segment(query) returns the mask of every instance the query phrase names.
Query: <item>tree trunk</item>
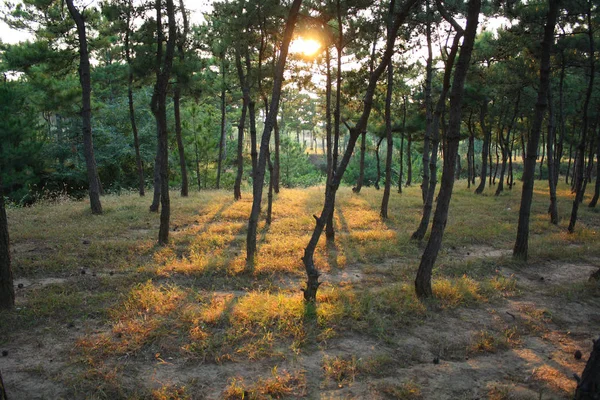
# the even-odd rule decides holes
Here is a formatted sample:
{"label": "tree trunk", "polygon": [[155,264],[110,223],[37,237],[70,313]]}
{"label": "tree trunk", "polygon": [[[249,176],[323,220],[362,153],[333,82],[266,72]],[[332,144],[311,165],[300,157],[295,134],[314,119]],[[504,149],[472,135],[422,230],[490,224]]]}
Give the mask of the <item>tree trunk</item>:
{"label": "tree trunk", "polygon": [[471,0],[468,5],[467,22],[462,47],[456,65],[450,96],[449,125],[447,130],[444,163],[439,194],[431,232],[428,242],[422,257],[415,281],[415,288],[418,298],[432,297],[431,278],[432,269],[441,246],[443,235],[447,220],[449,206],[453,189],[456,159],[460,140],[461,110],[465,80],[469,64],[478,23],[478,18],[482,0]]}
{"label": "tree trunk", "polygon": [[[181,176],[181,197],[187,197],[189,193],[189,186],[187,168],[185,157],[185,152],[183,144],[180,111],[181,87],[178,77],[178,81],[175,85],[173,100],[174,98],[174,104],[175,130],[179,157]],[[180,37],[177,44],[179,56],[179,60],[183,63],[185,59],[185,51],[184,49],[189,27],[187,16],[184,6],[183,0],[179,0],[180,9],[182,16],[184,27],[183,33]]]}
{"label": "tree trunk", "polygon": [[269,112],[268,112],[263,131],[257,167],[253,179],[253,201],[251,213],[249,219],[247,235],[247,255],[246,262],[249,267],[253,267],[256,251],[256,239],[258,220],[260,211],[265,174],[270,138],[277,116],[283,80],[283,74],[289,46],[295,26],[302,0],[294,0],[291,6],[286,24],[281,46],[279,59],[274,74],[273,87]]}
{"label": "tree trunk", "polygon": [[[516,119],[519,107],[520,100],[521,94],[521,90],[519,90],[516,101],[515,106],[514,112],[508,127],[506,137],[501,133],[500,134],[499,140],[501,144],[502,154],[502,164],[500,177],[495,196],[499,196],[504,189],[504,178],[508,159],[509,160],[511,151],[510,142],[511,133]],[[510,167],[512,170],[512,162]]]}
{"label": "tree trunk", "polygon": [[597,163],[596,164],[597,169],[596,172],[596,178],[594,194],[589,204],[589,207],[594,208],[597,204],[598,200],[600,196],[600,128],[597,133],[597,137],[596,139],[597,143],[596,156]]}
{"label": "tree trunk", "polygon": [[274,170],[274,166],[271,160],[270,150],[267,155],[268,162],[269,176],[268,200],[266,220],[266,225],[270,225],[272,221],[272,208],[273,202],[274,182],[273,178]]}
{"label": "tree trunk", "polygon": [[403,96],[403,108],[402,131],[401,135],[400,156],[399,174],[398,181],[398,193],[402,193],[402,184],[404,164],[404,133],[406,130],[406,116],[407,112],[406,101],[406,96]]}
{"label": "tree trunk", "polygon": [[358,180],[356,186],[352,190],[353,192],[358,194],[361,191],[364,179],[364,174],[365,162],[364,164],[366,149],[366,131],[362,132],[361,139],[360,153],[359,170],[359,175]]}
{"label": "tree trunk", "polygon": [[583,201],[584,191],[583,183],[584,175],[585,151],[585,146],[587,141],[588,119],[589,108],[593,91],[594,78],[595,72],[595,61],[594,40],[592,26],[592,9],[591,0],[588,0],[587,20],[588,24],[588,35],[590,55],[590,75],[583,112],[582,123],[581,140],[578,149],[578,156],[576,188],[576,195],[573,203],[570,221],[568,228],[568,233],[573,233],[577,219],[579,204]]}
{"label": "tree trunk", "polygon": [[558,214],[556,190],[556,183],[557,185],[556,175],[554,171],[555,165],[554,166],[553,146],[555,139],[554,139],[556,127],[555,123],[554,108],[552,100],[552,91],[549,86],[548,93],[549,114],[548,121],[548,130],[546,143],[547,149],[546,147],[548,170],[549,193],[550,203],[548,212],[550,215],[551,224],[558,225]]}
{"label": "tree trunk", "polygon": [[469,132],[469,138],[467,154],[468,170],[467,188],[471,188],[471,183],[474,178],[475,171],[474,158],[474,132],[472,126],[472,116],[473,112],[471,111],[469,118],[467,122],[467,128]]}
{"label": "tree trunk", "polygon": [[278,122],[275,119],[274,130],[274,147],[275,147],[274,151],[273,174],[273,189],[275,193],[279,193],[280,189],[280,131]]}
{"label": "tree trunk", "polygon": [[600,398],[600,338],[593,342],[593,347],[581,377],[578,382],[575,394],[575,400],[592,400]]}
{"label": "tree trunk", "polygon": [[159,166],[160,194],[160,202],[161,208],[158,242],[161,246],[168,244],[169,234],[170,206],[168,171],[168,136],[166,106],[167,89],[169,82],[175,50],[176,27],[175,14],[173,0],[166,0],[169,35],[162,67],[160,67],[162,40],[161,0],[156,0],[158,42],[157,59],[159,66],[156,72],[157,76],[151,103],[151,108],[157,123],[158,133],[157,155],[156,158]]}
{"label": "tree trunk", "polygon": [[379,184],[381,175],[380,156],[379,157],[380,146],[382,142],[385,137],[383,136],[378,140],[375,151],[376,161],[377,172],[376,177],[374,184],[375,189],[378,190],[380,189]]}
{"label": "tree trunk", "polygon": [[221,74],[222,72],[221,103],[221,126],[219,146],[219,153],[218,157],[217,168],[216,189],[220,189],[220,183],[222,167],[222,164],[224,156],[224,150],[226,138],[226,93],[225,78],[226,74],[225,67],[225,58],[224,53],[220,56],[222,57]]}
{"label": "tree trunk", "polygon": [[92,133],[91,116],[91,90],[90,65],[85,22],[84,18],[74,5],[72,0],[67,0],[67,6],[71,16],[76,23],[79,42],[79,75],[82,92],[82,107],[81,111],[82,121],[82,130],[84,149],[84,155],[89,186],[89,194],[91,210],[93,214],[102,214],[102,208],[100,200],[100,194],[101,190],[94,153]]}
{"label": "tree trunk", "polygon": [[554,40],[554,32],[558,11],[558,0],[549,0],[549,6],[542,44],[542,51],[540,65],[540,81],[532,128],[527,147],[527,152],[524,165],[523,184],[516,241],[513,252],[513,257],[526,260],[528,256],[528,246],[530,213],[533,194],[535,167],[540,134],[548,99],[548,95],[550,80],[550,56]]}
{"label": "tree trunk", "polygon": [[428,55],[426,63],[426,74],[424,91],[425,95],[426,124],[423,147],[422,166],[422,182],[421,187],[423,204],[425,205],[427,197],[427,192],[429,188],[430,172],[429,168],[432,136],[433,112],[433,106],[431,92],[431,86],[433,70],[433,58],[431,34],[431,13],[428,0],[426,0],[426,13],[427,17],[426,32],[426,36]]}
{"label": "tree trunk", "polygon": [[[407,17],[411,8],[418,1],[414,0],[408,0],[394,17],[394,23],[388,31],[385,50],[381,63],[370,76],[366,92],[363,98],[363,111],[355,126],[350,129],[348,144],[341,161],[334,175],[334,179],[331,183],[330,196],[326,197],[320,216],[315,216],[316,224],[310,240],[306,247],[302,258],[307,274],[306,288],[303,289],[305,301],[314,303],[320,282],[318,280],[320,274],[314,263],[314,252],[328,217],[333,209],[334,197],[354,150],[357,140],[361,133],[365,131],[372,107],[377,82],[390,61],[394,48],[395,41],[399,27]],[[394,10],[394,0],[390,4],[390,9]]]}
{"label": "tree trunk", "polygon": [[8,229],[8,221],[5,207],[2,177],[0,173],[0,309],[10,309],[14,307],[15,294],[14,292],[13,277],[11,265],[9,232]]}
{"label": "tree trunk", "polygon": [[407,176],[406,187],[411,186],[412,182],[412,156],[411,152],[412,142],[412,134],[408,132],[407,137]]}
{"label": "tree trunk", "polygon": [[[454,61],[458,52],[460,41],[464,33],[461,28],[454,37],[452,46],[446,62],[443,81],[442,91],[436,105],[435,112],[432,118],[431,132],[432,146],[431,155],[429,158],[429,165],[422,168],[428,167],[430,171],[428,175],[430,176],[429,186],[426,191],[426,196],[421,220],[419,226],[416,231],[412,234],[411,239],[419,241],[423,239],[428,227],[434,200],[434,196],[437,183],[437,158],[439,149],[440,135],[440,123],[445,110],[446,98],[450,89],[451,77]],[[455,169],[456,161],[454,167]]]}
{"label": "tree trunk", "polygon": [[181,176],[181,197],[187,197],[189,193],[189,186],[188,181],[187,168],[185,158],[185,154],[182,136],[181,120],[180,111],[180,107],[181,89],[179,83],[175,85],[173,99],[174,103],[175,131],[176,135],[176,140],[178,149],[180,166]]}
{"label": "tree trunk", "polygon": [[145,196],[145,183],[143,165],[141,157],[139,139],[137,125],[135,117],[135,112],[133,98],[133,71],[130,50],[131,15],[133,7],[133,0],[128,0],[127,17],[127,25],[124,43],[125,53],[128,70],[128,104],[130,121],[132,129],[136,159],[136,166],[138,174],[138,188],[140,196]]}
{"label": "tree trunk", "polygon": [[482,163],[481,170],[480,183],[476,189],[474,194],[481,194],[485,188],[487,175],[487,169],[489,148],[491,133],[491,129],[488,129],[485,122],[485,117],[487,113],[488,104],[488,100],[486,98],[481,106],[480,113],[480,124],[484,137],[484,141],[482,149]]}
{"label": "tree trunk", "polygon": [[393,63],[390,61],[388,65],[387,78],[387,85],[385,109],[386,141],[387,145],[386,158],[385,177],[384,190],[380,212],[380,216],[384,219],[388,219],[388,206],[391,189],[392,167],[393,145],[391,115],[391,106],[393,87]]}
{"label": "tree trunk", "polygon": [[237,200],[241,199],[241,186],[243,175],[244,162],[243,153],[245,119],[250,98],[249,89],[246,78],[243,71],[239,49],[236,49],[235,59],[238,76],[243,95],[242,100],[242,109],[240,119],[238,125],[237,161],[237,173],[234,185],[234,199]]}
{"label": "tree trunk", "polygon": [[[332,126],[331,103],[331,88],[332,84],[331,67],[331,62],[329,49],[327,47],[325,56],[326,60],[326,111],[325,109],[326,117],[326,127],[327,155],[327,171],[326,192],[325,197],[327,198],[335,169],[333,161],[333,150]],[[329,216],[326,227],[326,238],[328,242],[333,242],[335,238],[335,233],[333,217],[333,211]]]}

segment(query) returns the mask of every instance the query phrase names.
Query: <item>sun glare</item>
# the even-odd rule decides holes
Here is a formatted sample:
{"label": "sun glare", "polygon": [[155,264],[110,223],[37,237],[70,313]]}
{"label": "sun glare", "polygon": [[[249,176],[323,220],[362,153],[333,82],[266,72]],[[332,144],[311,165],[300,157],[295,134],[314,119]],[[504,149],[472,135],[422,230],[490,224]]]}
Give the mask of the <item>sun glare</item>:
{"label": "sun glare", "polygon": [[293,41],[290,46],[290,52],[295,53],[302,53],[307,56],[313,55],[320,49],[321,45],[318,41],[311,39],[298,38]]}

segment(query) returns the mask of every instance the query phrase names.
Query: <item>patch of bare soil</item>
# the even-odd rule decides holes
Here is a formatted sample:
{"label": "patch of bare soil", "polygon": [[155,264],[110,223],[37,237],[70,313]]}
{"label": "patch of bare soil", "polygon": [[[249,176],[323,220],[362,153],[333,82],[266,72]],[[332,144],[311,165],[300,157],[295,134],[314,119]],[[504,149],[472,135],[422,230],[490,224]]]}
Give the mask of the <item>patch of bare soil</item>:
{"label": "patch of bare soil", "polygon": [[[280,358],[215,364],[183,359],[131,359],[114,361],[124,366],[123,383],[157,389],[165,385],[186,386],[194,399],[221,399],[226,388],[236,379],[249,384],[271,378],[281,371],[297,372],[305,378],[304,387],[287,398],[352,399],[385,399],[400,398],[452,400],[459,399],[571,399],[576,385],[573,374],[581,374],[590,351],[592,342],[600,331],[600,298],[592,296],[557,296],[557,292],[587,281],[590,273],[598,269],[598,265],[549,262],[517,270],[502,269],[501,273],[517,279],[520,294],[471,307],[432,312],[419,324],[396,328],[388,340],[382,341],[354,332],[346,331],[343,336],[308,345],[297,354],[287,354]],[[64,384],[69,368],[73,368],[70,357],[77,338],[83,336],[85,329],[65,329],[58,333],[36,329],[0,349],[8,351],[8,355],[0,358],[0,365],[10,399],[57,399],[67,395]],[[375,265],[365,269],[355,266],[329,272],[321,279],[333,284],[358,283],[369,280],[372,274],[385,276],[387,266],[383,264],[380,272]],[[342,359],[356,367],[353,373],[337,381],[326,375],[323,362],[328,359]],[[487,257],[501,256],[488,249],[470,248],[468,256]],[[20,280],[24,285],[67,284],[64,280],[50,278],[46,281]],[[574,357],[575,350],[580,350],[584,356],[578,360]]]}

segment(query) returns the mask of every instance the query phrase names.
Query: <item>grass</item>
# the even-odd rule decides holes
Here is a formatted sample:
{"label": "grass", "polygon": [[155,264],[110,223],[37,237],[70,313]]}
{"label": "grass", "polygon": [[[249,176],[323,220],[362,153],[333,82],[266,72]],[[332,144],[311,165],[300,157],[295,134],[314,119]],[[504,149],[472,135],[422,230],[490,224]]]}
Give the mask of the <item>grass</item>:
{"label": "grass", "polygon": [[[301,256],[315,224],[311,215],[321,210],[324,188],[284,189],[275,199],[272,225],[259,224],[258,253],[254,270],[245,268],[246,227],[252,196],[245,192],[242,200],[234,203],[231,193],[220,191],[193,192],[188,199],[172,194],[172,228],[170,245],[157,247],[158,215],[147,212],[147,201],[133,194],[103,197],[104,215],[93,216],[85,202],[64,200],[8,210],[15,278],[30,282],[18,294],[17,310],[0,313],[0,346],[32,332],[59,338],[67,333],[73,349],[64,359],[71,375],[57,374],[50,376],[75,397],[181,399],[193,398],[198,383],[192,379],[178,378],[138,386],[125,376],[121,360],[157,368],[175,363],[230,368],[218,384],[223,398],[278,398],[310,396],[321,389],[310,382],[316,378],[343,387],[392,375],[402,361],[384,353],[350,352],[340,355],[330,351],[332,344],[358,337],[392,348],[405,340],[407,332],[437,320],[521,296],[523,291],[515,277],[503,270],[525,270],[529,267],[510,258],[519,206],[517,188],[498,196],[475,196],[459,181],[453,200],[444,241],[433,276],[434,301],[420,302],[415,295],[413,281],[423,246],[408,239],[418,222],[421,210],[419,187],[412,187],[392,196],[388,221],[379,217],[380,192],[367,188],[358,196],[348,188],[340,189],[335,217],[337,233],[335,248],[320,242],[314,260],[324,274],[316,308],[306,307],[300,290],[305,280]],[[532,212],[531,266],[549,259],[587,262],[600,256],[597,244],[598,213],[582,206],[576,234],[567,235],[565,217],[557,228],[549,223],[545,213],[546,201],[543,185],[536,190]],[[501,352],[523,343],[523,335],[540,335],[552,321],[551,313],[541,308],[523,305],[521,327],[474,326],[470,354]],[[409,381],[374,385],[379,393],[390,398],[412,399],[425,398],[419,385]],[[575,283],[554,287],[551,294],[572,302],[598,297],[598,285]],[[271,374],[241,375],[231,366],[258,363]],[[293,363],[321,351],[320,372]],[[562,189],[559,208],[565,214],[570,200]],[[43,283],[49,277],[54,283]]]}

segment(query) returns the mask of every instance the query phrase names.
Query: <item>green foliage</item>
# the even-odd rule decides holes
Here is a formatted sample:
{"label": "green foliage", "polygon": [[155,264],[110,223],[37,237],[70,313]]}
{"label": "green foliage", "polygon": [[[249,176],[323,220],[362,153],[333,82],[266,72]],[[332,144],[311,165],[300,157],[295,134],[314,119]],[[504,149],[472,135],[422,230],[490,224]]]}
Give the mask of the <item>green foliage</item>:
{"label": "green foliage", "polygon": [[325,175],[314,166],[310,161],[309,156],[305,153],[306,148],[288,136],[283,135],[281,139],[280,171],[281,183],[283,187],[305,187],[315,185],[323,181]]}

